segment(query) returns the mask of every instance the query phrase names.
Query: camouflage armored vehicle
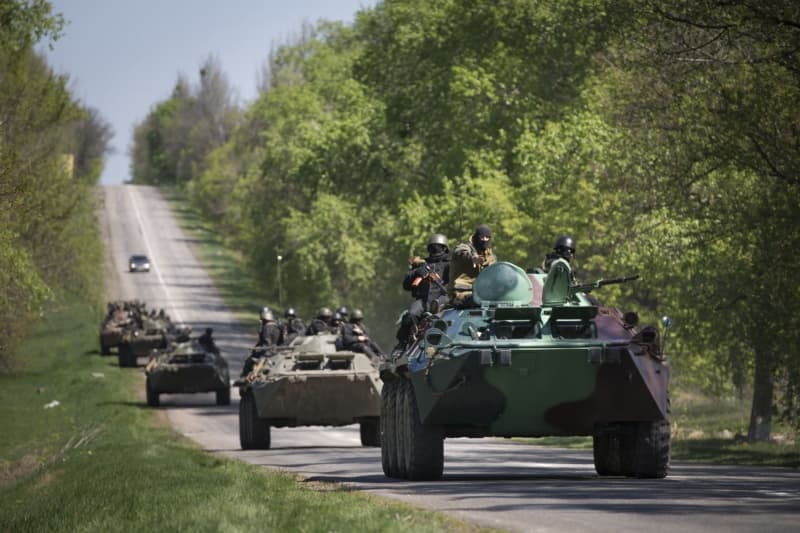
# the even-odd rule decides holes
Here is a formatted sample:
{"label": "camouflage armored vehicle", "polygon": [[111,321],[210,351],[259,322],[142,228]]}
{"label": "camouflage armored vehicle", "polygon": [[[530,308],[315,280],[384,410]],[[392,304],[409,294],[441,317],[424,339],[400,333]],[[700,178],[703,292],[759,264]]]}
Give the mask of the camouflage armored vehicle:
{"label": "camouflage armored vehicle", "polygon": [[166,349],[154,351],[145,367],[147,404],[154,407],[159,405],[159,395],[164,393],[175,394],[216,392],[216,405],[228,405],[230,401],[230,382],[227,362],[216,349],[212,349],[195,338],[181,342],[173,343]]}
{"label": "camouflage armored vehicle", "polygon": [[153,349],[166,349],[171,341],[183,341],[188,340],[189,328],[177,328],[166,315],[160,316],[151,316],[145,313],[134,316],[134,322],[125,328],[122,334],[122,338],[118,347],[118,361],[120,367],[137,367],[138,358],[148,356]]}
{"label": "camouflage armored vehicle", "polygon": [[111,348],[117,348],[121,342],[125,328],[131,324],[132,320],[128,302],[109,302],[107,308],[107,313],[100,326],[99,342],[100,346],[100,353],[103,355],[111,355]]}
{"label": "camouflage armored vehicle", "polygon": [[475,281],[473,297],[479,308],[448,309],[432,317],[418,341],[380,366],[383,381],[381,426],[383,472],[389,477],[414,480],[439,479],[444,465],[443,441],[447,437],[487,437],[593,436],[594,465],[598,475],[662,478],[668,474],[670,437],[668,385],[671,374],[659,330],[652,326],[637,328],[638,316],[602,306],[588,292],[603,285],[627,281],[636,277],[608,280],[586,285],[572,285],[569,264],[561,258],[553,263],[548,274],[539,271],[530,275],[511,263],[499,262],[483,270]]}
{"label": "camouflage armored vehicle", "polygon": [[234,384],[239,386],[241,398],[239,416],[240,442],[242,449],[270,449],[270,427],[291,427],[316,425],[337,426],[359,423],[361,443],[365,446],[379,446],[379,425],[381,384],[377,367],[366,354],[349,351],[337,351],[335,346],[336,334],[323,334],[296,338],[288,347],[272,347],[245,377]]}

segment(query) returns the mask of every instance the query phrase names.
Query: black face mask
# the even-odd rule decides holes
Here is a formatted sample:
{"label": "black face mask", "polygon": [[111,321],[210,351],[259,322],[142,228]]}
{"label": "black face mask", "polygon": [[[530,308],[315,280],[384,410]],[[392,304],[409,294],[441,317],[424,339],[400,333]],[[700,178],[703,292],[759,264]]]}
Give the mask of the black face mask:
{"label": "black face mask", "polygon": [[483,251],[488,248],[491,244],[491,238],[486,241],[482,241],[478,235],[472,237],[472,242],[475,248],[479,251]]}
{"label": "black face mask", "polygon": [[447,253],[447,249],[445,246],[438,244],[433,244],[428,247],[428,251],[431,256],[437,257],[443,255]]}

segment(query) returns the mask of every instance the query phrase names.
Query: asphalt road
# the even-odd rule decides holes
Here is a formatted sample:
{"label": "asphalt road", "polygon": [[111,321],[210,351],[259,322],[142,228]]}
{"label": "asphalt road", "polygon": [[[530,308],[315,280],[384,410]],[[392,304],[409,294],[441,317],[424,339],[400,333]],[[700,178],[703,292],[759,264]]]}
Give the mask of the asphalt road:
{"label": "asphalt road", "polygon": [[[197,442],[202,448],[257,465],[295,473],[310,481],[335,482],[428,508],[440,510],[474,523],[518,531],[630,531],[645,532],[668,531],[800,531],[800,472],[796,469],[719,466],[674,462],[669,476],[661,481],[596,477],[590,452],[529,446],[496,439],[447,439],[443,480],[435,482],[407,482],[387,479],[382,474],[379,449],[360,447],[358,427],[330,428],[323,427],[272,429],[272,449],[264,451],[241,451],[238,442],[238,394],[234,388],[231,406],[216,407],[213,394],[161,395],[162,406],[176,430]],[[244,357],[257,336],[256,309],[247,328],[235,324],[191,250],[191,242],[177,225],[165,201],[154,188],[136,186],[105,187],[104,232],[108,241],[110,298],[144,299],[150,307],[163,308],[177,321],[191,325],[196,333],[211,325],[221,349],[230,362],[232,375],[238,375]],[[128,274],[127,259],[133,253],[146,253],[154,264],[149,274]]]}

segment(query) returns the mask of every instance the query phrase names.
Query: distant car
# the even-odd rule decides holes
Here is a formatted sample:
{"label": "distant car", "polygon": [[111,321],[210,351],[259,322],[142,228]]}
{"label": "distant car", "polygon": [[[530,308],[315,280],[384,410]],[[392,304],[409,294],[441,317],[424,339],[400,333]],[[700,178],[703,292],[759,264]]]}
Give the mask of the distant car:
{"label": "distant car", "polygon": [[146,255],[132,255],[129,260],[129,272],[150,272],[150,261]]}

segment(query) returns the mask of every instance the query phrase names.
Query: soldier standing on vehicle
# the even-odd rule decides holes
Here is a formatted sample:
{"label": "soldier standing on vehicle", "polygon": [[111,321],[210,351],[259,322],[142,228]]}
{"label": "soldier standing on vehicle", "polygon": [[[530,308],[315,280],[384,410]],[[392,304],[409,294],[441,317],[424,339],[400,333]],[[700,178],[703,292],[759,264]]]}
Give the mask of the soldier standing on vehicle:
{"label": "soldier standing on vehicle", "polygon": [[415,299],[401,319],[401,324],[396,335],[401,349],[409,344],[422,316],[426,312],[434,312],[444,305],[448,300],[446,284],[449,280],[449,250],[447,238],[442,234],[434,234],[429,237],[427,245],[428,257],[424,259],[416,257],[409,258],[410,269],[403,281],[403,288],[411,293]]}
{"label": "soldier standing on vehicle", "polygon": [[265,354],[268,348],[279,344],[282,332],[281,328],[275,319],[273,312],[267,307],[263,307],[260,314],[260,324],[258,336],[258,340],[249,357],[245,360],[242,371],[241,376],[247,375],[254,366],[258,358]]}
{"label": "soldier standing on vehicle", "polygon": [[384,357],[382,350],[376,343],[369,338],[367,329],[363,322],[363,313],[360,309],[355,309],[350,317],[349,321],[341,327],[341,343],[342,349],[365,353],[374,361],[378,361]]}
{"label": "soldier standing on vehicle", "polygon": [[303,321],[297,317],[295,308],[290,307],[285,310],[285,314],[284,314],[286,321],[282,326],[281,345],[289,345],[296,337],[306,335],[306,327]]}
{"label": "soldier standing on vehicle", "polygon": [[472,299],[472,286],[479,273],[488,266],[498,261],[492,250],[491,243],[492,236],[490,228],[485,224],[480,224],[476,229],[469,242],[459,244],[452,253],[450,261],[450,281],[448,285],[448,293],[452,305],[458,308],[471,307],[475,305]]}
{"label": "soldier standing on vehicle", "polygon": [[306,333],[308,335],[316,335],[320,333],[326,333],[330,331],[330,323],[333,313],[329,307],[321,307],[318,311],[316,317],[312,321]]}

